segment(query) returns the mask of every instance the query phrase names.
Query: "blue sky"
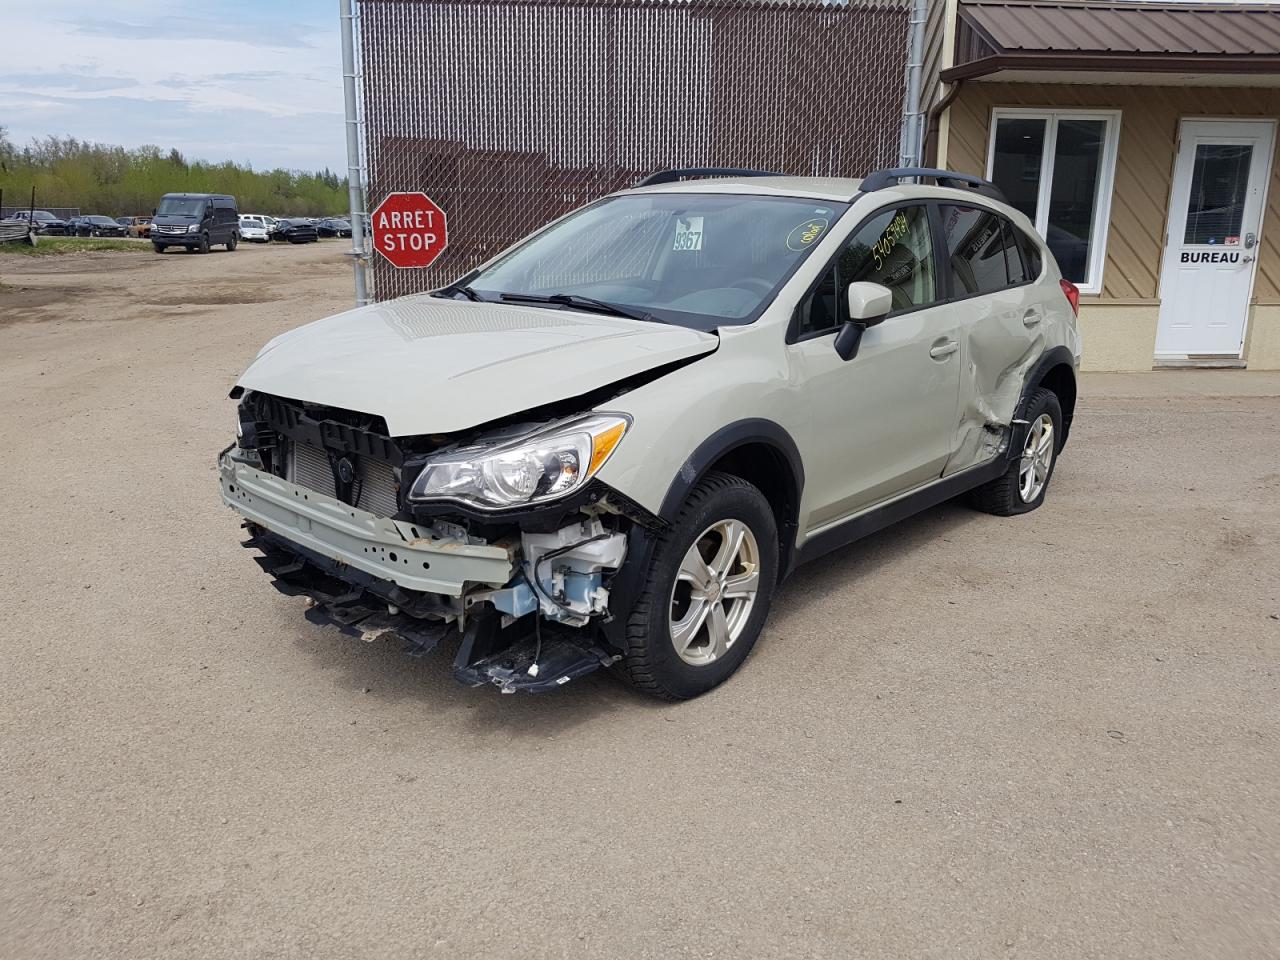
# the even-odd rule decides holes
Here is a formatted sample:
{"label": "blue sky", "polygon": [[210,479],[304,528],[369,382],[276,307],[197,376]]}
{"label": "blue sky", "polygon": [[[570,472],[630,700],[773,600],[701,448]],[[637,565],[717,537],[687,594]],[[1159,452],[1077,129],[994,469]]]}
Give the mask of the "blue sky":
{"label": "blue sky", "polygon": [[336,0],[221,0],[212,3],[183,0],[43,0],[25,3],[9,1],[3,11],[4,56],[0,57],[0,121],[16,144],[50,133],[135,147],[146,143],[177,148],[190,158],[251,162],[256,169],[276,167],[345,171],[338,5]]}

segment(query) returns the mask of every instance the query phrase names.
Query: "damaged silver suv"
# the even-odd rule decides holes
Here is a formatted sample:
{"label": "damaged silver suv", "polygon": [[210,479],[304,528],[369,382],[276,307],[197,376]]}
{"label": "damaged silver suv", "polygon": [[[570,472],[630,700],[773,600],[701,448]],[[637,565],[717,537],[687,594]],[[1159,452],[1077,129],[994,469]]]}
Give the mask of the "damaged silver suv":
{"label": "damaged silver suv", "polygon": [[859,180],[789,178],[752,172],[702,169],[665,172],[563,217],[444,289],[357,309],[291,331],[267,343],[231,393],[239,402],[238,440],[219,457],[222,499],[243,518],[250,545],[280,590],[313,598],[308,616],[369,638],[387,633],[427,650],[454,631],[461,635],[454,674],[468,685],[493,684],[505,692],[549,690],[604,665],[654,697],[687,699],[717,686],[741,665],[760,636],[776,589],[800,564],[934,504],[966,493],[978,509],[1006,517],[1041,505],[1072,422],[1081,345],[1076,322],[1078,298],[1029,222],[984,181],[938,170],[886,170]]}

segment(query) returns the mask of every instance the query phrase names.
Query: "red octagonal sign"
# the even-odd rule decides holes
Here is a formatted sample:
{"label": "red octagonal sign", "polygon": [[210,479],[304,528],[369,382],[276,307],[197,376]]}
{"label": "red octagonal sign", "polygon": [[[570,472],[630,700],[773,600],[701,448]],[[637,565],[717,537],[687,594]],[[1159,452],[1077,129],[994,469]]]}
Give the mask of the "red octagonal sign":
{"label": "red octagonal sign", "polygon": [[390,194],[375,208],[370,217],[374,248],[397,268],[422,268],[431,265],[447,247],[446,217],[443,210],[425,194],[420,192],[396,192]]}

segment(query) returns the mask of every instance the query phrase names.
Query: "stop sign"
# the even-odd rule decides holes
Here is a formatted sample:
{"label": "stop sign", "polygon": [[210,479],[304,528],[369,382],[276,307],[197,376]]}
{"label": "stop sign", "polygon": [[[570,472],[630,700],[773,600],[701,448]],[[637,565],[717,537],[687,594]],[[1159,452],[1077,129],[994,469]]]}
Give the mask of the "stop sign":
{"label": "stop sign", "polygon": [[420,192],[392,192],[371,213],[373,247],[397,268],[423,268],[433,263],[447,246],[446,218],[443,210],[425,194]]}

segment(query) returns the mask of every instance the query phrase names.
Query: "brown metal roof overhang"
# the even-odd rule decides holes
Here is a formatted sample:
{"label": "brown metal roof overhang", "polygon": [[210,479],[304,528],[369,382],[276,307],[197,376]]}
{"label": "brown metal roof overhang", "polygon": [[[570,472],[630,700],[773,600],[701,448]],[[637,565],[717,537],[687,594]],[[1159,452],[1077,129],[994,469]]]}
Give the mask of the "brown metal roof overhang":
{"label": "brown metal roof overhang", "polygon": [[955,65],[941,72],[941,79],[948,82],[984,76],[1008,70],[1053,71],[1112,71],[1220,74],[1280,74],[1280,5],[1209,5],[1033,0],[964,0],[958,7]]}

